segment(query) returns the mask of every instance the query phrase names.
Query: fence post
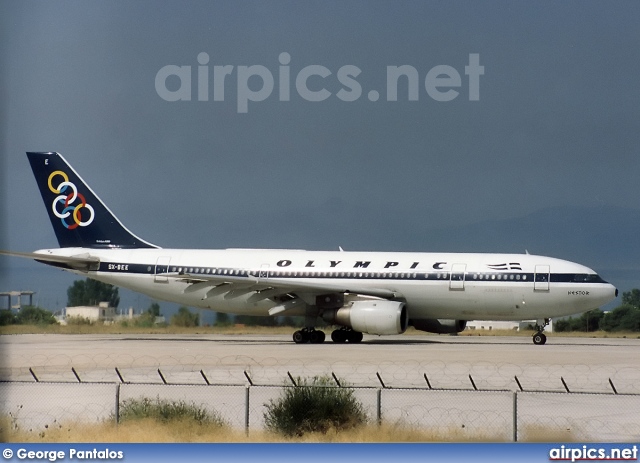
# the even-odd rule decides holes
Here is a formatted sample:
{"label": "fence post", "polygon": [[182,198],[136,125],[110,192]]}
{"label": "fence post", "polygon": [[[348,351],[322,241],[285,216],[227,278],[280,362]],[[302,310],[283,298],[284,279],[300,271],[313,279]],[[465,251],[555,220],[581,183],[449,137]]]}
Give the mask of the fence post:
{"label": "fence post", "polygon": [[517,424],[518,420],[517,400],[518,396],[518,392],[514,390],[513,395],[513,442],[518,442],[518,428]]}
{"label": "fence post", "polygon": [[120,394],[120,390],[121,384],[117,382],[116,386],[115,403],[115,424],[118,425],[119,423],[119,410]]}
{"label": "fence post", "polygon": [[245,430],[247,437],[249,434],[249,428],[250,406],[250,390],[251,386],[247,385],[246,387],[245,385]]}
{"label": "fence post", "polygon": [[381,393],[382,395],[382,389],[378,388],[377,391],[377,420],[378,426],[380,426],[382,422],[382,414],[381,410],[382,406]]}

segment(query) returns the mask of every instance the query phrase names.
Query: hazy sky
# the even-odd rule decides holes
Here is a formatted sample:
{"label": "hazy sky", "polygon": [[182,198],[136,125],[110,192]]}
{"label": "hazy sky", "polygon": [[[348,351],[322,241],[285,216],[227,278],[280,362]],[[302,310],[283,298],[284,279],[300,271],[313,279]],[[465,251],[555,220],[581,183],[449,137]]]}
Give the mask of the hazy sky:
{"label": "hazy sky", "polygon": [[[28,251],[57,245],[25,155],[26,150],[60,151],[124,223],[140,236],[163,247],[289,247],[313,249],[431,250],[406,240],[407,230],[428,230],[524,216],[549,207],[621,207],[640,211],[640,89],[640,3],[633,1],[601,2],[585,1],[321,2],[3,1],[0,5],[0,131],[4,236],[0,248]],[[35,264],[4,259],[1,291],[32,284],[46,298],[62,299],[68,282],[54,290],[41,280],[58,272],[47,268],[33,284],[25,279]],[[417,86],[404,77],[399,78],[397,101],[389,101],[387,69],[413,69]],[[180,80],[171,64],[191,73],[191,82]],[[482,74],[473,75],[472,57],[477,57]],[[462,249],[452,236],[450,251]],[[167,95],[191,99],[167,102]]]}

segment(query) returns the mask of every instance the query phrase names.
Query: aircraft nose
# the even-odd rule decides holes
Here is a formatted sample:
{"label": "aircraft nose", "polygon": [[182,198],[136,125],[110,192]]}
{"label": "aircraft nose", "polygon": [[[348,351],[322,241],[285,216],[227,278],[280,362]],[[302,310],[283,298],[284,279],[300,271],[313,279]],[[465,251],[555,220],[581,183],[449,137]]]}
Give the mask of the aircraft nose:
{"label": "aircraft nose", "polygon": [[601,304],[605,304],[617,298],[618,294],[618,289],[613,285],[609,283],[607,283],[603,289],[603,293],[600,293],[601,299]]}

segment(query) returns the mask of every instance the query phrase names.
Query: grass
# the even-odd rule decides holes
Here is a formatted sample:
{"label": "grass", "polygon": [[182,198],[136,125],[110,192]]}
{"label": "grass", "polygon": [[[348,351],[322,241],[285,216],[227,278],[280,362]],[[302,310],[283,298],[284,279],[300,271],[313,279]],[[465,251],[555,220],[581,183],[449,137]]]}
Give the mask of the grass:
{"label": "grass", "polygon": [[[640,339],[640,333],[636,332],[608,332],[604,331],[586,332],[580,332],[576,331],[572,332],[549,332],[545,331],[545,335],[549,338],[576,337],[585,338],[621,338]],[[495,337],[506,336],[530,337],[536,332],[533,330],[522,330],[518,331],[512,330],[466,330],[458,334],[461,336],[497,336]]]}
{"label": "grass", "polygon": [[[229,427],[218,414],[194,403],[145,398],[124,401],[120,408],[120,422],[116,425],[114,415],[98,423],[76,422],[55,422],[38,429],[20,429],[15,417],[6,415],[0,418],[0,442],[22,442],[26,443],[115,442],[125,443],[136,442],[160,443],[175,442],[193,443],[200,442],[235,443],[260,442],[304,442],[327,443],[369,442],[505,442],[504,432],[470,431],[464,427],[428,429],[384,422],[379,425],[368,422],[361,405],[353,396],[349,388],[327,387],[328,378],[316,377],[309,380],[297,380],[302,386],[288,388],[279,399],[268,403],[265,415],[266,430],[247,433]],[[527,425],[521,427],[519,434],[521,442],[570,442],[575,440],[570,429],[552,429],[547,426]]]}
{"label": "grass", "polygon": [[489,442],[501,440],[488,434],[470,432],[463,428],[430,430],[386,423],[379,425],[368,423],[361,405],[353,396],[352,391],[348,388],[327,387],[328,378],[316,377],[309,380],[297,379],[302,386],[288,388],[281,398],[268,404],[265,419],[268,428],[263,431],[253,431],[249,434],[229,427],[217,414],[193,403],[145,398],[124,401],[120,408],[120,422],[116,425],[114,416],[97,423],[75,422],[60,423],[55,421],[43,428],[26,430],[20,428],[15,417],[7,416],[0,418],[0,441],[34,443],[57,442],[227,442],[399,442]]}
{"label": "grass", "polygon": [[[575,436],[571,429],[551,429],[547,426],[539,425],[529,425],[524,427],[519,433],[519,439],[524,442],[533,442],[537,443],[554,442],[576,442]],[[574,432],[579,431],[579,426],[576,426]]]}
{"label": "grass", "polygon": [[[122,443],[139,442],[157,443],[178,442],[192,443],[201,442],[236,443],[259,442],[303,442],[326,443],[370,442],[505,442],[504,432],[470,431],[464,427],[428,429],[384,422],[379,425],[369,422],[361,406],[349,388],[328,387],[329,378],[315,377],[309,380],[297,379],[302,386],[287,388],[280,398],[269,402],[265,416],[266,430],[247,433],[229,427],[218,414],[194,403],[146,398],[125,400],[120,407],[120,421],[117,425],[113,415],[103,421],[95,423],[78,422],[52,423],[43,428],[26,430],[20,428],[15,417],[7,416],[0,418],[0,441],[32,443],[118,442]],[[539,425],[528,425],[521,427],[519,435],[522,442],[570,442],[575,440],[570,429],[554,429]]]}
{"label": "grass", "polygon": [[[284,335],[291,335],[296,328],[290,327],[267,327],[236,325],[224,327],[213,326],[195,327],[183,327],[169,326],[147,327],[125,326],[119,324],[105,325],[98,324],[90,325],[81,324],[79,325],[16,325],[0,326],[0,335],[25,334],[225,334]],[[546,333],[548,337],[577,337],[600,338],[621,338],[640,339],[640,333],[634,332],[612,332],[598,331],[596,332],[576,332]],[[464,330],[458,336],[514,336],[531,337],[534,332],[530,330],[517,331],[513,330]],[[435,334],[418,331],[410,327],[405,334],[409,336],[439,336]],[[324,330],[329,333],[331,328]]]}
{"label": "grass", "polygon": [[497,442],[495,438],[489,435],[476,434],[472,435],[460,429],[438,431],[386,424],[379,426],[372,424],[359,426],[345,430],[330,429],[325,432],[313,432],[298,436],[287,437],[281,434],[265,431],[251,431],[248,435],[243,431],[226,427],[202,426],[191,420],[178,420],[170,422],[163,422],[149,418],[124,422],[118,425],[112,423],[61,423],[42,431],[29,431],[18,429],[9,429],[0,419],[0,442],[48,443],[74,443],[78,442],[105,443],[111,442],[128,443],[140,442],[151,443],[191,443],[204,442],[227,443],[273,443],[278,442],[299,443],[402,442]]}
{"label": "grass", "polygon": [[[116,426],[113,422],[93,423],[75,422],[59,423],[43,431],[25,431],[11,426],[8,419],[0,419],[0,442],[43,443],[198,443],[206,442],[221,443],[385,443],[440,442],[504,442],[504,440],[488,433],[471,433],[461,428],[432,430],[383,423],[379,426],[374,424],[363,425],[345,430],[330,429],[325,432],[306,433],[302,436],[289,437],[266,431],[252,431],[247,435],[244,431],[227,427],[203,426],[191,420],[175,420],[168,423],[149,418],[124,422]],[[519,433],[521,442],[576,442],[575,436],[569,430],[559,430],[537,425],[523,426]]]}
{"label": "grass", "polygon": [[284,334],[291,335],[296,328],[288,327],[249,327],[242,325],[237,325],[226,327],[207,326],[199,327],[187,327],[167,326],[147,327],[125,326],[118,324],[105,325],[99,324],[92,325],[16,325],[0,326],[0,335],[27,334]]}

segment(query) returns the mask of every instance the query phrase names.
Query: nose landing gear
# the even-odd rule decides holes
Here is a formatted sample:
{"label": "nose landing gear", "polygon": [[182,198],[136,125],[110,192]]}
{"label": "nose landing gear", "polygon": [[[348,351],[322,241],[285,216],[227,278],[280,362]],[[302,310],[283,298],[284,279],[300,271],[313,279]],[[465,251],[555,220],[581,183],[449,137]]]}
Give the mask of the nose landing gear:
{"label": "nose landing gear", "polygon": [[546,342],[546,336],[545,334],[541,332],[538,332],[533,335],[533,340],[534,344],[539,345],[544,345]]}
{"label": "nose landing gear", "polygon": [[549,325],[550,319],[546,318],[544,319],[538,320],[535,326],[536,332],[533,336],[533,343],[537,345],[545,345],[547,338],[543,332],[545,327]]}

